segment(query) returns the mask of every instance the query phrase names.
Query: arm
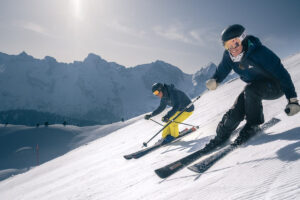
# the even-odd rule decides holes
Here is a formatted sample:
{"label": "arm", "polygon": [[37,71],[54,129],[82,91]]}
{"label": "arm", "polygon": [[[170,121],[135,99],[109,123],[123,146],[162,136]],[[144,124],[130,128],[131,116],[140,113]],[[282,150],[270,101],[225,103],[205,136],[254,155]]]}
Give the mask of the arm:
{"label": "arm", "polygon": [[155,116],[159,114],[165,109],[167,105],[165,99],[161,99],[161,101],[159,107],[151,113],[151,116]]}
{"label": "arm", "polygon": [[232,68],[229,63],[230,56],[229,58],[228,52],[225,51],[223,55],[222,61],[219,64],[216,70],[216,71],[213,76],[212,79],[215,79],[217,83],[221,83],[227,76],[230,72],[231,72]]}
{"label": "arm", "polygon": [[253,56],[255,62],[259,64],[263,69],[269,73],[275,78],[279,81],[281,88],[285,94],[286,98],[288,99],[297,97],[297,96],[294,85],[288,72],[284,67],[281,62],[280,58],[279,58],[270,50],[266,47],[262,46],[255,52],[255,56]]}

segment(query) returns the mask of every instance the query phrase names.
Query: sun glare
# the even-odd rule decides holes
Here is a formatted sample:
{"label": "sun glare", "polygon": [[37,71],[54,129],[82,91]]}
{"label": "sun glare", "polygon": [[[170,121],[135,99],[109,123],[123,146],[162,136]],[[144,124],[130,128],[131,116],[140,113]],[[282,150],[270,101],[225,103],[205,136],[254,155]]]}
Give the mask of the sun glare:
{"label": "sun glare", "polygon": [[71,3],[74,16],[75,17],[78,19],[82,19],[83,15],[82,17],[82,0],[70,0]]}

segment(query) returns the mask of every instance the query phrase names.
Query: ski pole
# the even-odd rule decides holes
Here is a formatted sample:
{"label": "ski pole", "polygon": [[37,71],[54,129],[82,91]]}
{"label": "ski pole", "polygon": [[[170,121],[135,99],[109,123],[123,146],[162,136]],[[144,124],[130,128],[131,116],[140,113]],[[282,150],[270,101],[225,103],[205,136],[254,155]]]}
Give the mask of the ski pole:
{"label": "ski pole", "polygon": [[199,128],[199,126],[197,126],[190,124],[180,122],[176,122],[175,120],[175,124],[176,123],[189,126]]}
{"label": "ski pole", "polygon": [[164,125],[150,118],[150,120],[162,126],[164,126]]}
{"label": "ski pole", "polygon": [[147,147],[147,144],[162,131],[170,124],[176,120],[180,115],[193,105],[193,103],[197,101],[197,100],[204,94],[200,95],[193,100],[190,104],[186,106],[186,108],[182,111],[175,117],[171,120],[162,128],[151,138],[146,142],[143,143],[143,146],[146,147]]}
{"label": "ski pole", "polygon": [[[193,127],[195,127],[199,128],[199,126],[197,126],[185,123],[173,121],[176,123],[185,125]],[[164,125],[152,119],[149,119],[152,121],[162,126],[164,126]]]}

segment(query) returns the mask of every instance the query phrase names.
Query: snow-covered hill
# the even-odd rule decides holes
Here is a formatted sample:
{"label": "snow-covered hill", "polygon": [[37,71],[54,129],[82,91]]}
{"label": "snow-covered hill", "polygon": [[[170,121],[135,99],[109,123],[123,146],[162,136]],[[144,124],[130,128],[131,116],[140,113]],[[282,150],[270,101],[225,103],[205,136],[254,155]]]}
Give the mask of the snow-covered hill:
{"label": "snow-covered hill", "polygon": [[[67,121],[75,121],[73,119],[89,120],[97,124],[106,124],[130,118],[152,110],[156,106],[158,99],[154,97],[151,92],[151,85],[155,82],[173,83],[179,88],[185,91],[190,97],[194,97],[203,91],[203,83],[212,75],[198,72],[194,75],[187,74],[183,72],[178,68],[162,61],[158,61],[148,64],[140,65],[135,67],[127,68],[116,63],[106,61],[99,56],[91,53],[82,61],[76,61],[72,63],[59,63],[54,58],[47,56],[43,59],[36,59],[24,52],[18,55],[8,55],[0,52],[0,111],[11,111],[2,113],[0,120],[4,123],[10,123],[28,125],[33,125],[40,123],[38,119],[27,117],[26,121],[22,117],[27,110],[32,110],[40,112],[39,114],[48,113],[46,117],[56,114],[61,118],[65,117]],[[201,69],[205,71],[213,71],[216,67],[213,63]],[[82,121],[81,125],[90,124]],[[31,123],[24,123],[31,120]]]}
{"label": "snow-covered hill", "polygon": [[112,125],[101,125],[88,127],[80,127],[69,125],[65,126],[61,125],[55,125],[35,127],[9,125],[5,126],[0,124],[0,181],[1,181],[13,175],[27,171],[38,164],[42,164],[48,161],[56,158],[76,148],[89,143],[90,142],[107,135],[114,131],[134,123],[137,119],[132,119],[127,121],[115,123]]}
{"label": "snow-covered hill", "polygon": [[[146,156],[136,160],[124,160],[123,155],[140,149],[143,142],[147,140],[160,129],[160,126],[150,121],[143,120],[141,116],[134,119],[134,123],[111,133],[86,145],[80,147],[56,159],[34,168],[27,172],[0,182],[0,199],[22,199],[26,200],[41,199],[91,199],[131,199],[173,199],[177,200],[188,199],[236,200],[245,199],[261,200],[266,199],[274,200],[291,199],[295,200],[300,198],[300,113],[290,118],[283,111],[287,102],[285,98],[271,101],[263,101],[266,120],[276,116],[282,121],[256,137],[218,162],[204,174],[196,174],[185,168],[167,179],[163,180],[155,175],[154,170],[195,151],[203,147],[215,133],[216,127],[222,116],[233,103],[245,84],[239,80],[235,80],[222,85],[215,91],[205,93],[195,104],[196,109],[194,114],[185,122],[201,126],[199,130],[172,145],[164,147]],[[300,95],[300,54],[285,59],[284,63],[291,75],[298,93]],[[92,131],[102,133],[95,127],[89,127]],[[114,127],[114,124],[108,126]],[[160,119],[159,115],[156,119]]]}

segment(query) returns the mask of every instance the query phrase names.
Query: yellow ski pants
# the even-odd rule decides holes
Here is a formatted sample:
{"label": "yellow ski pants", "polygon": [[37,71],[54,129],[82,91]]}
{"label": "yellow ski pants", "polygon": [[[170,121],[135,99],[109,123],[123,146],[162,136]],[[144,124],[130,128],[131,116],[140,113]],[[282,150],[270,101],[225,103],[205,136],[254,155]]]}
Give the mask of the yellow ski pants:
{"label": "yellow ski pants", "polygon": [[[176,120],[170,124],[163,130],[162,134],[162,138],[164,138],[168,135],[170,135],[174,137],[178,137],[179,136],[179,132],[178,123],[180,123],[187,119],[190,115],[192,115],[193,112],[184,112],[177,118],[176,119]],[[178,111],[169,119],[171,120],[175,117],[181,112],[179,111]]]}

